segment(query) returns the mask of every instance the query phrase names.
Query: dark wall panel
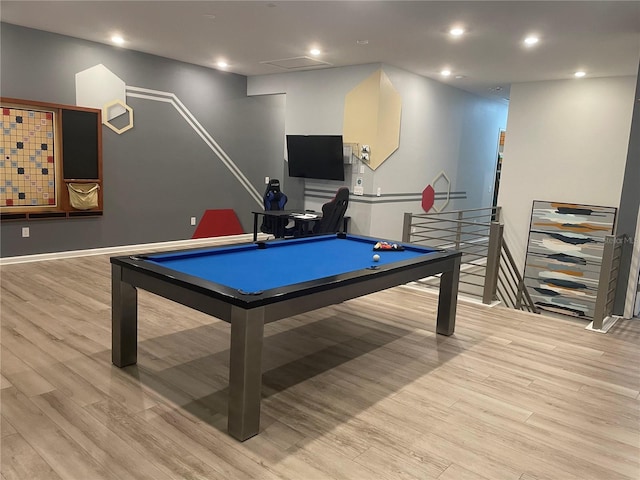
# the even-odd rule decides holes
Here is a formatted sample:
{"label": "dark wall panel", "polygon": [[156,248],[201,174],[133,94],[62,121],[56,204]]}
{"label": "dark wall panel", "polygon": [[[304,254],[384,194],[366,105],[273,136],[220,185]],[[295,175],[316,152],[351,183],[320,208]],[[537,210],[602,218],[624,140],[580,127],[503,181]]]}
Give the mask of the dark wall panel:
{"label": "dark wall panel", "polygon": [[63,151],[63,179],[99,179],[99,167],[97,123],[98,117],[97,113],[71,110],[62,110]]}
{"label": "dark wall panel", "polygon": [[614,313],[623,315],[626,295],[626,291],[630,276],[630,270],[633,251],[633,244],[640,240],[635,238],[636,224],[640,207],[640,161],[640,66],[639,66],[629,144],[626,164],[617,223],[617,234],[627,234],[630,241],[623,243],[620,273],[616,295],[616,302],[614,306]]}

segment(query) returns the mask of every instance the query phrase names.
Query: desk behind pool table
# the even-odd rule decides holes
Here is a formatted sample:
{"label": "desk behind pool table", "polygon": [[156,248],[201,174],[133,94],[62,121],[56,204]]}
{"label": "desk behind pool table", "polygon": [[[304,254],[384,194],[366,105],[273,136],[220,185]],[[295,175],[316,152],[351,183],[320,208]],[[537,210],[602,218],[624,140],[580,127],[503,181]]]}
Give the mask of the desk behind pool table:
{"label": "desk behind pool table", "polygon": [[[454,330],[461,253],[436,249],[403,243],[404,251],[372,251],[377,239],[339,233],[284,241],[261,242],[220,247],[127,256],[112,257],[112,362],[120,368],[137,362],[137,287],[211,315],[231,324],[230,362],[228,412],[228,432],[242,442],[259,432],[261,388],[261,361],[264,324],[437,274],[441,274],[436,332],[450,336]],[[374,253],[379,253],[381,257],[377,263],[372,258]]]}
{"label": "desk behind pool table", "polygon": [[[258,229],[258,216],[265,216],[282,219],[293,220],[295,225],[293,229],[295,233],[294,236],[304,236],[312,233],[315,224],[322,219],[322,212],[313,211],[291,210],[275,210],[269,211],[261,210],[259,211],[252,211],[253,217],[253,242],[257,241]],[[349,224],[350,216],[344,216],[342,222],[341,233],[347,233]],[[285,236],[284,227],[278,232],[274,232],[275,238],[282,238]]]}

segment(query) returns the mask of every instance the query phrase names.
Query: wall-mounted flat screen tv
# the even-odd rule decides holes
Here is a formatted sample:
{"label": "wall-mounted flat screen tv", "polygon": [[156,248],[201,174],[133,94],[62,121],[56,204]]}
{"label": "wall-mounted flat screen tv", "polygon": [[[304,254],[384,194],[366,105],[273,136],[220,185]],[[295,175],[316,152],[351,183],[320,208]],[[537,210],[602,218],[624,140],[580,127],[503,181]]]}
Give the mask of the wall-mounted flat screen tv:
{"label": "wall-mounted flat screen tv", "polygon": [[305,178],[344,181],[343,139],[341,135],[287,135],[288,166],[289,176]]}

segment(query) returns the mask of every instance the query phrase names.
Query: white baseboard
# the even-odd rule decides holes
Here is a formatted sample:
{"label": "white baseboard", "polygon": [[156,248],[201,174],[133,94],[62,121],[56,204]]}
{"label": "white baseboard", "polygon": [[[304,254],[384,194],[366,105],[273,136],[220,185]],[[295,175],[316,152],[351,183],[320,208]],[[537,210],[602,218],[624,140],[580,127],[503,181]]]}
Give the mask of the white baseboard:
{"label": "white baseboard", "polygon": [[[17,256],[0,258],[0,266],[13,264],[62,259],[96,255],[100,255],[124,253],[136,250],[171,249],[187,248],[203,246],[212,246],[224,244],[248,242],[253,241],[253,233],[246,234],[204,238],[142,244],[117,246],[91,249],[47,253],[21,256]],[[267,238],[267,235],[260,233],[257,240],[263,240]]]}
{"label": "white baseboard", "polygon": [[585,329],[599,333],[607,333],[621,317],[619,316],[608,316],[603,320],[602,329],[597,329],[593,328],[593,322],[586,326]]}

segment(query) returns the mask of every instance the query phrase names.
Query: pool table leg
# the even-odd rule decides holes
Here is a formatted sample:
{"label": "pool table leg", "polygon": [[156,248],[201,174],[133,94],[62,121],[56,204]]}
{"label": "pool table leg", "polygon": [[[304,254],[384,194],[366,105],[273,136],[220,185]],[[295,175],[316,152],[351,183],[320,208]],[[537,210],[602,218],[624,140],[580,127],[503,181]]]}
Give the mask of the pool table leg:
{"label": "pool table leg", "polygon": [[262,350],[264,326],[264,307],[247,310],[233,306],[231,317],[231,338],[228,409],[228,433],[238,440],[243,441],[259,433],[262,374]]}
{"label": "pool table leg", "polygon": [[449,336],[453,334],[455,329],[455,323],[457,302],[460,266],[460,257],[456,257],[453,261],[453,268],[449,271],[442,272],[440,283],[437,320],[436,333]]}
{"label": "pool table leg", "polygon": [[253,222],[253,242],[256,242],[257,240],[258,224],[258,213],[254,212],[253,215],[254,215]]}
{"label": "pool table leg", "polygon": [[135,364],[137,361],[137,289],[129,284],[121,281],[122,273],[122,269],[119,265],[112,264],[112,363],[119,367]]}

